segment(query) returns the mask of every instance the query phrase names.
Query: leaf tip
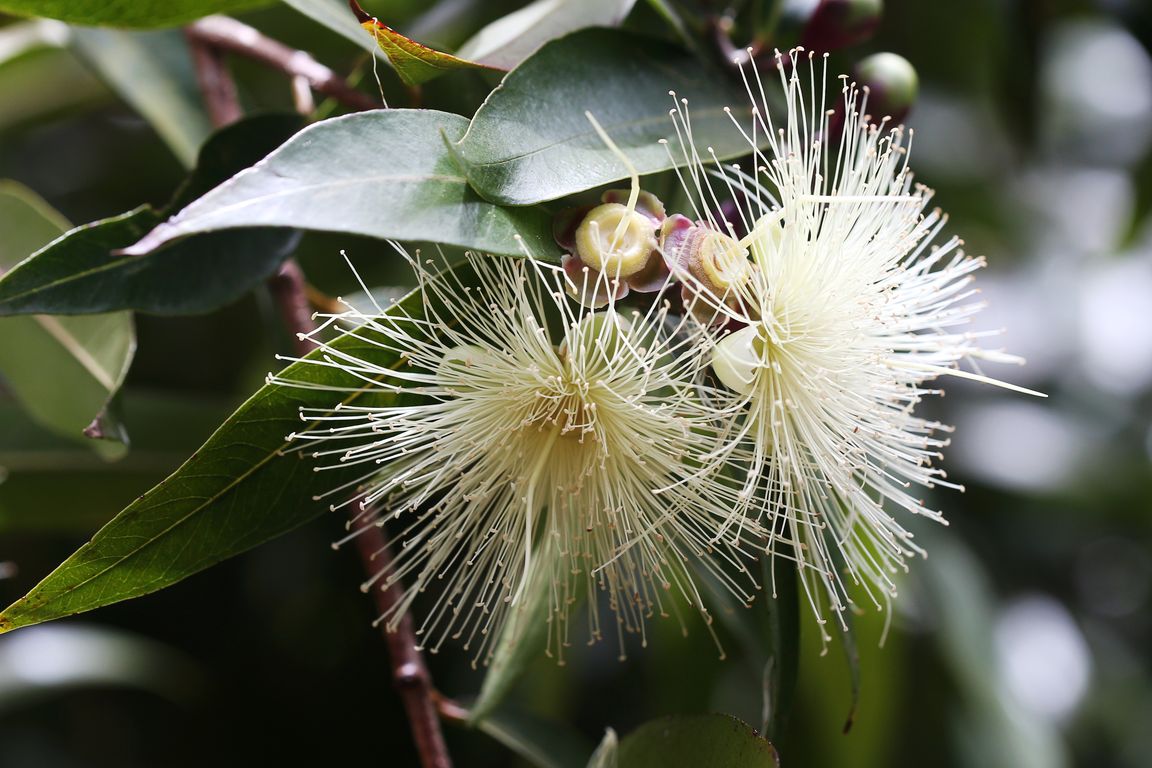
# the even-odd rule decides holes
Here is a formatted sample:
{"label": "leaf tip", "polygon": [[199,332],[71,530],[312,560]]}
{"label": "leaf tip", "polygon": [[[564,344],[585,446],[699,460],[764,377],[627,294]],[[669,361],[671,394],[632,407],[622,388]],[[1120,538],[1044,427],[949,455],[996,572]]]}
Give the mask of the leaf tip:
{"label": "leaf tip", "polygon": [[356,0],[349,0],[349,7],[359,23],[364,24],[372,23],[375,19],[363,9]]}
{"label": "leaf tip", "polygon": [[153,229],[137,242],[126,247],[112,250],[110,255],[117,256],[144,256],[156,250],[171,238],[165,231],[165,226],[161,224]]}

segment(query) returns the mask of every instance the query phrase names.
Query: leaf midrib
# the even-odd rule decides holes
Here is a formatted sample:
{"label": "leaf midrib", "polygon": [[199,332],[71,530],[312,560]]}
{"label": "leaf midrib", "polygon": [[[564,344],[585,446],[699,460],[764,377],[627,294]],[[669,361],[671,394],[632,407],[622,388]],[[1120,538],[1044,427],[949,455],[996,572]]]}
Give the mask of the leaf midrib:
{"label": "leaf midrib", "polygon": [[[161,531],[150,537],[141,545],[83,580],[53,595],[53,599],[61,599],[99,578],[115,567],[139,555],[159,539],[187,522],[205,508],[229,493],[238,485],[279,455],[282,450],[291,445],[291,441],[284,441],[281,445],[247,470],[235,478],[224,487]],[[368,390],[367,385],[343,400],[340,404],[347,404],[353,402]],[[186,462],[160,484],[163,485],[178,475],[190,462]],[[384,373],[371,378],[373,383],[381,381],[388,374]],[[398,359],[386,369],[391,371],[402,362]],[[6,627],[0,626],[0,635],[17,626]],[[230,425],[230,419],[221,426],[219,432]],[[319,419],[308,424],[309,428],[319,424]],[[20,599],[16,604],[27,603],[27,597]],[[0,613],[0,619],[5,619],[7,612]],[[62,567],[67,566],[67,561]]]}

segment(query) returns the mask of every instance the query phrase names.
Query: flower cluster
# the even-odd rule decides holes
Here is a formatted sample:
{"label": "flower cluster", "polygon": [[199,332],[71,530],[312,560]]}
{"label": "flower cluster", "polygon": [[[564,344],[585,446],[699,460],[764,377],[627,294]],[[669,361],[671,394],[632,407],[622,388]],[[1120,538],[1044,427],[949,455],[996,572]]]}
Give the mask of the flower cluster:
{"label": "flower cluster", "polygon": [[[633,186],[563,219],[556,238],[569,252],[561,265],[472,255],[458,267],[408,258],[420,282],[420,304],[330,315],[316,338],[335,323],[397,365],[375,362],[332,341],[306,360],[352,373],[367,391],[393,396],[388,405],[302,412],[308,427],[295,437],[332,465],[362,465],[359,479],[337,490],[355,510],[355,529],[392,519],[393,563],[376,577],[381,585],[406,584],[404,597],[382,620],[393,626],[425,589],[439,582],[419,630],[432,650],[452,636],[482,657],[513,611],[546,613],[555,650],[569,643],[570,607],[585,596],[591,637],[644,633],[647,618],[672,611],[681,599],[707,617],[703,586],[722,585],[747,604],[758,589],[746,563],[760,556],[792,560],[817,618],[846,610],[858,589],[884,607],[895,593],[895,575],[918,549],[899,517],[903,512],[943,520],[919,495],[927,488],[952,485],[936,465],[950,428],[917,415],[916,408],[942,374],[1000,383],[958,367],[965,360],[1017,361],[979,346],[982,335],[963,328],[979,308],[970,280],[983,261],[964,255],[957,237],[936,242],[946,221],[908,171],[904,131],[867,117],[867,93],[845,82],[840,109],[826,111],[803,81],[822,89],[827,75],[814,57],[794,53],[777,57],[785,116],[775,124],[756,70],[744,70],[754,118],[743,130],[754,163],[748,169],[699,155],[686,109],[672,110],[680,152],[672,158],[693,210],[668,216],[659,200]],[[654,294],[631,311],[622,302],[631,291]],[[614,625],[603,627],[601,597]]]}

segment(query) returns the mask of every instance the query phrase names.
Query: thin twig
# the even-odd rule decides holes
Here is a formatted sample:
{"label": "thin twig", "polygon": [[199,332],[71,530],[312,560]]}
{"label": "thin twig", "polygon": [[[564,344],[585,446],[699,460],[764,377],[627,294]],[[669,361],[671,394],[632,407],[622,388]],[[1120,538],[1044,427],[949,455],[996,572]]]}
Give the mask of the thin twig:
{"label": "thin twig", "polygon": [[[317,90],[358,108],[372,108],[376,106],[360,93],[350,89],[332,73],[301,52],[291,50],[244,25],[224,17],[207,17],[186,30],[204,97],[214,124],[220,126],[238,119],[241,113],[234,85],[219,55],[220,47],[241,52],[276,66],[293,77],[299,105],[299,79],[305,79]],[[440,726],[440,714],[453,721],[466,718],[467,712],[434,689],[429,671],[419,650],[410,617],[405,614],[393,632],[384,631],[391,661],[393,680],[403,702],[423,768],[451,768],[451,762]],[[299,265],[289,258],[268,282],[268,288],[285,326],[292,334],[295,351],[303,357],[317,347],[310,335],[316,328],[309,302],[309,290]],[[366,573],[372,577],[378,569],[391,567],[391,557],[381,529],[371,524],[356,537],[357,549]],[[377,611],[382,615],[390,613],[403,597],[398,583],[384,590],[374,590]],[[340,83],[338,88],[332,88],[329,78]],[[350,103],[352,93],[361,104]]]}
{"label": "thin twig", "polygon": [[191,40],[199,41],[216,48],[226,50],[266,64],[291,76],[303,78],[315,90],[358,110],[366,110],[378,108],[380,104],[367,95],[350,86],[332,70],[318,62],[305,52],[291,48],[264,35],[255,29],[232,18],[221,16],[208,16],[197,21],[186,28],[186,33]]}
{"label": "thin twig", "polygon": [[[384,633],[392,660],[393,682],[402,699],[409,721],[422,768],[451,768],[451,761],[440,725],[439,717],[441,710],[449,712],[463,711],[459,706],[440,696],[433,686],[430,674],[417,646],[411,616],[405,612],[393,631]],[[382,529],[373,523],[360,530],[355,538],[356,546],[362,562],[370,573],[391,567],[391,556]],[[383,589],[373,588],[377,610],[382,616],[393,610],[403,597],[398,581]]]}
{"label": "thin twig", "polygon": [[297,354],[303,356],[315,349],[316,345],[308,335],[315,329],[303,274],[297,263],[293,259],[285,261],[278,272],[268,280],[268,288],[286,328],[293,334],[294,346]]}
{"label": "thin twig", "polygon": [[199,39],[186,28],[185,32],[202,96],[212,124],[218,128],[236,121],[241,117],[242,113],[235,85],[224,63],[221,50]]}
{"label": "thin twig", "polygon": [[[440,695],[434,688],[430,674],[419,650],[410,616],[405,613],[395,630],[384,632],[390,656],[394,684],[403,702],[423,768],[451,768],[451,762],[440,726],[439,715],[455,720],[465,719],[468,713],[454,702]],[[308,335],[315,327],[308,301],[308,289],[300,269],[293,260],[285,262],[279,273],[269,280],[269,289],[286,326],[295,334],[296,353],[303,356],[315,348],[315,344]],[[355,538],[357,551],[368,577],[391,567],[391,557],[382,529],[373,523],[360,530]],[[377,611],[381,615],[390,614],[404,596],[397,582],[386,589],[372,589]]]}

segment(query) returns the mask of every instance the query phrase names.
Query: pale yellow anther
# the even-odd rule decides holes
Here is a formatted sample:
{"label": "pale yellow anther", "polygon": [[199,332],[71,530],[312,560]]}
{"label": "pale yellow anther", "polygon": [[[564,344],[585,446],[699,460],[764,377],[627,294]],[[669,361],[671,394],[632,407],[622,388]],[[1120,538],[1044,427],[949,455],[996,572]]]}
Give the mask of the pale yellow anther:
{"label": "pale yellow anther", "polygon": [[655,227],[650,219],[629,206],[616,203],[604,203],[589,212],[576,231],[576,252],[584,264],[611,277],[626,278],[643,270],[657,246]]}

